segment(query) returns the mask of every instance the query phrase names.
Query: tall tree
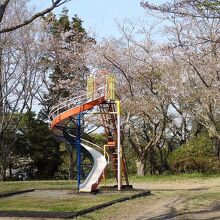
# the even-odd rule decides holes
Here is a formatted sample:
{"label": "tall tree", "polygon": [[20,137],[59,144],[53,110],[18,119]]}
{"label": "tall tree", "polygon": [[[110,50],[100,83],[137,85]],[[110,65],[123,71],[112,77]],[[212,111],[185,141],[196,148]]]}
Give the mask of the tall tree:
{"label": "tall tree", "polygon": [[[36,19],[43,16],[48,13],[52,11],[54,9],[71,0],[52,0],[51,2],[51,6],[43,10],[33,14],[27,16],[20,20],[10,19],[13,22],[9,24],[4,22],[4,17],[7,12],[8,9],[9,11],[11,6],[12,8],[12,5],[17,3],[16,0],[1,0],[0,5],[0,22],[2,26],[1,25],[0,33],[4,33],[13,31],[14,30],[18,29],[31,23]],[[27,2],[27,0],[22,0],[22,2],[19,0],[19,4],[26,4]],[[13,17],[12,15],[11,18]]]}
{"label": "tall tree", "polygon": [[[11,161],[13,165],[12,164],[11,169],[20,167],[24,169],[23,173],[26,173],[26,177],[32,179],[53,179],[55,174],[58,170],[58,168],[61,163],[61,155],[58,142],[54,140],[53,136],[49,128],[47,123],[37,118],[33,112],[29,111],[22,115],[22,118],[18,126],[16,134],[17,139],[12,152],[10,156],[18,159]],[[26,171],[23,164],[25,161]]]}
{"label": "tall tree", "polygon": [[160,150],[163,145],[163,139],[168,121],[168,97],[166,97],[166,89],[163,85],[163,73],[161,69],[163,65],[153,52],[158,50],[151,40],[147,38],[142,42],[136,42],[134,38],[132,38],[130,34],[125,34],[123,39],[118,40],[112,39],[102,42],[97,48],[97,56],[94,61],[95,67],[105,67],[115,74],[117,81],[117,94],[122,103],[122,129],[124,135],[136,153],[138,161],[137,162],[137,171],[139,175],[144,175],[149,171],[146,167],[147,160],[151,165],[152,174],[158,171],[157,165],[154,160],[155,156],[152,151]]}
{"label": "tall tree", "polygon": [[178,103],[180,100],[187,108],[184,109],[193,114],[193,117],[207,129],[211,138],[215,139],[215,151],[217,156],[220,157],[220,153],[219,110],[219,106],[218,104],[220,96],[219,89],[219,57],[220,53],[219,46],[220,43],[219,38],[220,17],[219,16],[219,2],[213,1],[180,1],[176,3],[162,5],[159,7],[154,7],[148,3],[143,6],[151,10],[156,10],[165,13],[166,18],[169,23],[166,28],[166,32],[169,37],[170,41],[164,48],[167,57],[170,57],[171,62],[177,67],[173,74],[178,81],[178,87],[176,86],[173,97],[173,103]]}
{"label": "tall tree", "polygon": [[[50,34],[50,51],[45,58],[47,62],[48,67],[52,72],[50,76],[50,85],[48,85],[48,91],[45,95],[42,101],[43,105],[43,109],[41,112],[42,117],[48,117],[49,112],[53,106],[57,104],[62,102],[67,99],[79,95],[86,87],[86,78],[89,73],[89,68],[87,67],[86,58],[87,49],[95,42],[93,38],[90,38],[85,30],[82,26],[82,20],[75,15],[70,22],[68,14],[68,10],[64,8],[59,18],[58,18],[53,14],[49,14],[45,20]],[[70,171],[69,173],[70,179],[73,179],[73,171],[74,167],[73,154],[74,147],[70,145],[66,146],[69,156]]]}
{"label": "tall tree", "polygon": [[68,15],[68,10],[64,8],[58,20],[54,14],[50,14],[46,19],[47,25],[50,35],[50,52],[45,56],[46,64],[52,73],[50,76],[50,82],[47,86],[49,91],[45,95],[43,101],[42,99],[43,104],[45,117],[47,117],[52,106],[63,101],[67,98],[76,95],[85,88],[86,84],[86,78],[89,74],[89,70],[86,64],[86,57],[87,49],[95,42],[94,39],[89,37],[85,30],[82,26],[82,20],[75,15],[70,22]]}
{"label": "tall tree", "polygon": [[[31,12],[27,0],[18,1],[14,0],[2,0],[0,3],[0,22],[1,26],[0,31],[0,162],[0,179],[4,179],[5,175],[5,170],[7,166],[7,160],[9,152],[15,141],[15,138],[11,138],[11,142],[5,141],[8,131],[11,135],[15,135],[15,131],[23,112],[27,108],[31,108],[34,96],[39,87],[38,81],[41,75],[38,66],[40,58],[46,47],[42,45],[44,41],[41,34],[37,33],[41,28],[37,22],[33,25],[33,21],[45,14],[46,14],[67,1],[68,0],[60,0],[52,1],[52,5],[43,11],[35,13]],[[13,117],[16,112],[21,116],[16,118],[14,121]]]}
{"label": "tall tree", "polygon": [[167,1],[167,2],[160,5],[156,5],[147,1],[142,1],[140,5],[146,9],[148,9],[154,11],[158,11],[163,13],[167,13],[182,17],[207,18],[215,19],[219,19],[220,17],[220,4],[218,1],[214,0],[181,0],[177,1]]}
{"label": "tall tree", "polygon": [[[41,25],[38,21],[22,28],[18,29],[13,32],[5,33],[0,35],[0,59],[1,63],[0,82],[0,148],[1,154],[0,170],[1,178],[4,178],[5,169],[9,152],[15,141],[16,141],[15,136],[16,129],[23,112],[27,109],[31,109],[33,105],[35,93],[41,86],[41,79],[44,74],[39,67],[40,60],[46,49],[44,38],[40,30],[42,30]],[[18,6],[14,4],[5,12],[4,22],[6,23],[11,22],[10,17],[13,15],[16,21],[31,15],[27,6],[24,2]],[[11,143],[5,143],[5,139],[7,135],[9,131],[12,137],[13,134],[15,139],[11,138]],[[13,118],[16,113],[17,117]]]}

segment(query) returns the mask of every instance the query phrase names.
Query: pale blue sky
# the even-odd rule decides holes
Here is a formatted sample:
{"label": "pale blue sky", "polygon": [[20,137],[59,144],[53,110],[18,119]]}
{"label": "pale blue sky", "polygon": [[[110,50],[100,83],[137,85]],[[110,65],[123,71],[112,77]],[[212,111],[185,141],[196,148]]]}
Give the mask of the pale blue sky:
{"label": "pale blue sky", "polygon": [[[121,36],[117,26],[115,20],[121,21],[126,18],[134,19],[141,18],[145,17],[145,11],[140,5],[140,0],[71,0],[71,1],[63,5],[60,9],[56,9],[54,13],[59,14],[61,9],[65,6],[69,9],[69,14],[71,18],[75,13],[85,22],[83,24],[87,31],[91,30],[97,34],[99,38],[117,37]],[[50,4],[51,0],[31,0],[31,2],[37,6],[37,10],[43,9]],[[164,2],[164,0],[155,0],[151,2]]]}

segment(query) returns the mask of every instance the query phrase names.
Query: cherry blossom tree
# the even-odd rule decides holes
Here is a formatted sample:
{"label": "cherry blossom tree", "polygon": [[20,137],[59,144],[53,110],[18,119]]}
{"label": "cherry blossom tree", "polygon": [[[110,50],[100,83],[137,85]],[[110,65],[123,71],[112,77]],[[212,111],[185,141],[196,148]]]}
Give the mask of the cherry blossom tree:
{"label": "cherry blossom tree", "polygon": [[161,16],[168,22],[165,27],[164,32],[167,34],[168,42],[163,48],[164,55],[175,67],[175,71],[172,72],[174,87],[172,101],[173,105],[179,108],[179,103],[182,103],[185,107],[184,111],[189,113],[201,124],[206,128],[209,133],[209,136],[215,140],[215,150],[216,156],[220,157],[219,134],[219,105],[217,104],[219,101],[219,26],[219,3],[215,1],[198,1],[180,1],[173,3],[169,3],[159,6],[154,6],[149,3],[142,3],[142,6],[150,10],[150,14],[152,15],[151,10],[161,12]]}
{"label": "cherry blossom tree", "polygon": [[71,0],[51,0],[51,5],[47,8],[41,11],[31,14],[27,15],[24,17],[17,20],[12,14],[9,15],[10,19],[9,18],[10,22],[5,22],[4,19],[7,15],[7,11],[10,10],[18,11],[20,9],[20,5],[25,5],[23,4],[27,3],[27,0],[18,1],[14,0],[1,0],[0,5],[0,20],[1,26],[0,33],[4,33],[13,31],[14,30],[18,29],[31,23],[36,19],[45,15],[52,11],[54,9]]}
{"label": "cherry blossom tree", "polygon": [[[168,109],[169,105],[168,98],[166,95],[166,89],[163,85],[163,70],[162,72],[163,63],[157,56],[158,49],[154,43],[150,38],[149,33],[146,32],[146,38],[141,42],[136,41],[130,34],[124,34],[124,38],[120,39],[121,40],[110,39],[99,44],[96,48],[96,56],[92,63],[95,67],[104,68],[115,74],[117,81],[117,95],[122,103],[122,116],[123,120],[122,125],[123,135],[128,141],[134,150],[137,156],[137,173],[140,175],[145,175],[147,171],[153,174],[159,171],[160,173],[160,169],[157,165],[154,151],[160,151],[164,144],[163,138],[166,132],[166,128],[169,121],[169,116]],[[150,167],[146,167],[146,162],[150,163]]]}
{"label": "cherry blossom tree", "polygon": [[[1,1],[1,22],[0,49],[0,64],[1,68],[0,73],[0,178],[4,179],[6,175],[6,171],[11,151],[16,140],[15,136],[17,127],[24,111],[33,109],[31,108],[35,103],[35,97],[39,88],[41,88],[45,74],[44,68],[42,68],[42,59],[47,49],[47,44],[45,36],[43,32],[42,24],[39,20],[31,23],[27,18],[32,18],[32,13],[28,7],[26,1],[19,1],[18,5],[16,1]],[[14,22],[16,21],[21,21],[18,26]]]}
{"label": "cherry blossom tree", "polygon": [[178,1],[167,1],[167,2],[160,5],[158,5],[154,4],[149,1],[141,1],[141,5],[143,8],[148,9],[152,11],[156,11],[181,17],[208,18],[220,19],[220,4],[218,1],[214,0],[208,0],[210,1],[204,0],[180,0]]}

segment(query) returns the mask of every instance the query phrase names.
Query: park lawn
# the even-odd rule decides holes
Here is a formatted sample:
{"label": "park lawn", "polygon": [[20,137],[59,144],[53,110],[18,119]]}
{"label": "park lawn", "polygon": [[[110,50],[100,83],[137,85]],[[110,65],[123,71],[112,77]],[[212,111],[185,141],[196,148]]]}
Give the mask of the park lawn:
{"label": "park lawn", "polygon": [[[211,206],[220,200],[220,175],[187,174],[189,175],[174,175],[152,176],[141,177],[131,176],[129,182],[138,188],[151,189],[153,195],[120,203],[114,205],[81,217],[78,219],[108,219],[109,216],[116,219],[124,219],[137,213],[133,210],[139,210],[147,216],[148,208],[151,212],[154,208],[156,211],[164,208],[164,202],[168,199],[180,201],[179,203],[173,205],[177,212],[181,213],[197,211]],[[95,195],[89,194],[80,196],[77,194],[71,194],[72,187],[77,185],[76,183],[71,181],[22,181],[17,182],[0,182],[0,191],[2,192],[34,188],[37,189],[33,192],[0,199],[0,210],[10,210],[43,211],[69,211],[74,212],[129,195],[129,192],[121,192],[123,193],[111,192],[104,194],[100,193]],[[113,178],[107,180],[107,185],[113,185],[115,181]]]}
{"label": "park lawn", "polygon": [[[131,200],[126,201],[122,203],[117,203],[113,205],[106,208],[101,209],[85,215],[84,216],[80,216],[76,219],[82,220],[86,220],[93,219],[97,220],[112,219],[118,220],[125,219],[129,220],[134,219],[147,219],[145,218],[138,218],[137,214],[143,212],[143,206],[147,208],[146,209],[159,200],[164,198],[166,197],[173,196],[174,192],[157,192],[159,193],[155,193],[154,192],[152,196],[142,197]],[[159,205],[157,209],[160,209]]]}
{"label": "park lawn", "polygon": [[[82,220],[94,219],[98,220],[111,219],[119,220],[120,219],[125,219],[129,220],[134,219],[164,219],[157,216],[164,215],[163,210],[164,206],[171,207],[169,208],[180,214],[180,217],[175,219],[194,219],[194,218],[188,218],[183,215],[186,213],[196,212],[200,210],[206,210],[214,204],[219,201],[220,191],[215,194],[211,194],[208,192],[187,192],[182,190],[180,191],[161,191],[153,192],[153,196],[143,197],[121,203],[115,204],[109,207],[87,214],[88,215],[78,217],[77,219]],[[170,205],[169,203],[162,203],[170,198],[173,198],[173,201],[180,197],[184,200],[180,203]],[[152,211],[157,212],[161,214],[154,216],[156,217],[148,216],[148,211],[149,213]],[[208,217],[203,219],[209,219]],[[200,218],[195,218],[196,220]],[[141,215],[140,217],[137,215]]]}
{"label": "park lawn", "polygon": [[220,198],[220,186],[216,187],[215,187],[205,190],[207,191],[199,192],[191,192],[190,195],[186,195],[187,199],[188,198],[186,203],[184,205],[183,210],[188,209],[186,208],[190,207],[190,211],[195,211],[202,208],[203,207],[211,206],[216,203],[219,202]]}
{"label": "park lawn", "polygon": [[190,174],[182,174],[170,175],[166,174],[164,175],[156,175],[138,176],[131,176],[129,179],[132,184],[132,182],[137,183],[151,182],[166,181],[176,181],[193,180],[202,180],[212,178],[220,178],[220,173],[216,174],[210,174],[196,173],[192,173]]}
{"label": "park lawn", "polygon": [[[128,220],[137,219],[163,219],[163,215],[170,212],[170,214],[177,213],[177,219],[219,219],[219,218],[214,217],[216,210],[212,211],[212,207],[219,204],[220,200],[220,175],[205,175],[193,174],[191,175],[184,175],[170,176],[148,177],[131,177],[131,183],[142,188],[144,183],[151,190],[152,196],[144,197],[139,198],[121,203],[115,204],[109,207],[87,214],[76,219],[83,220],[94,219],[98,220],[109,219],[110,215],[112,219],[117,219],[115,220],[124,219]],[[203,214],[196,214],[201,211],[206,215],[203,218]],[[219,211],[219,217],[220,215],[220,209]],[[138,179],[138,181],[133,181]]]}
{"label": "park lawn", "polygon": [[0,193],[16,191],[22,190],[33,189],[71,189],[74,187],[76,187],[76,183],[75,181],[63,180],[50,180],[48,181],[10,181],[0,182]]}
{"label": "park lawn", "polygon": [[[40,180],[42,181],[10,181],[0,182],[0,193],[15,191],[21,190],[34,189],[49,189],[47,190],[54,189],[66,189],[70,190],[74,188],[76,188],[76,181],[62,180],[50,180],[44,181]],[[130,183],[130,184],[137,183],[149,183],[160,182],[179,181],[198,180],[202,180],[212,178],[219,178],[220,174],[204,174],[195,173],[191,174],[169,175],[142,176],[144,177],[133,176],[129,177]],[[114,178],[110,178],[106,180],[107,184],[108,185],[115,185],[116,183]]]}
{"label": "park lawn", "polygon": [[64,211],[74,212],[82,210],[88,208],[123,197],[135,194],[136,192],[131,192],[123,191],[122,193],[114,192],[100,193],[96,194],[82,193],[78,194],[72,193],[68,190],[36,190],[36,191],[15,196],[11,197],[1,198],[0,201],[0,210],[29,211],[53,211],[60,212],[58,211],[66,212]]}

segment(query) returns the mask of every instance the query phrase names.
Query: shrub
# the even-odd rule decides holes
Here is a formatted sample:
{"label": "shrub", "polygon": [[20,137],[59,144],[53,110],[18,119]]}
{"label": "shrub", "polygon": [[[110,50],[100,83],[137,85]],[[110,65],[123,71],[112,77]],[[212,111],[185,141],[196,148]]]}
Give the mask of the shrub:
{"label": "shrub", "polygon": [[202,157],[191,157],[183,159],[176,161],[171,165],[171,168],[172,172],[177,173],[189,173],[198,172],[202,173],[213,172],[218,172],[219,168],[217,159],[213,157],[208,158]]}
{"label": "shrub", "polygon": [[217,172],[220,170],[219,163],[218,159],[214,157],[213,150],[213,143],[212,141],[207,134],[203,133],[198,136],[194,137],[185,144],[175,150],[169,155],[168,162],[171,169],[171,172],[176,173],[188,173],[199,172],[203,173],[212,172]]}

